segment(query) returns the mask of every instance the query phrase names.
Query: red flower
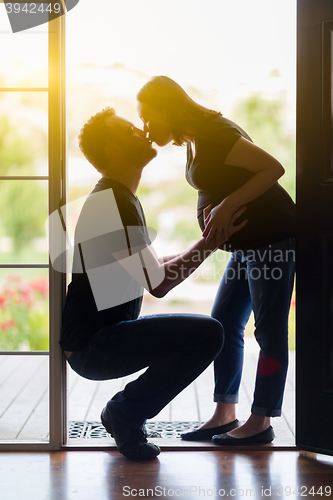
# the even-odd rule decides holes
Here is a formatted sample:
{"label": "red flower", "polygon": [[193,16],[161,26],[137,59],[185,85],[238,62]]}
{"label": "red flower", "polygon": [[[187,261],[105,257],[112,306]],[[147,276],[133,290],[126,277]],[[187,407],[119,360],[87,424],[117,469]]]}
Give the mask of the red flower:
{"label": "red flower", "polygon": [[15,326],[16,324],[14,320],[12,319],[8,319],[10,320],[5,321],[1,323],[0,322],[0,327],[3,331],[7,331],[10,328]]}
{"label": "red flower", "polygon": [[3,294],[4,297],[7,301],[12,299],[14,296],[14,292],[12,290],[8,289],[6,289]]}
{"label": "red flower", "polygon": [[49,289],[48,282],[47,278],[43,277],[39,277],[41,278],[38,278],[33,281],[29,282],[30,285],[33,290],[39,292],[42,296],[46,297],[48,294]]}
{"label": "red flower", "polygon": [[33,298],[32,289],[28,286],[23,284],[18,286],[16,295],[15,300],[16,303],[22,304],[31,305]]}
{"label": "red flower", "polygon": [[22,281],[22,277],[18,275],[12,274],[7,276],[7,281],[17,282],[21,282]]}
{"label": "red flower", "polygon": [[6,301],[6,299],[4,295],[0,295],[0,309],[3,309],[4,308],[4,304]]}

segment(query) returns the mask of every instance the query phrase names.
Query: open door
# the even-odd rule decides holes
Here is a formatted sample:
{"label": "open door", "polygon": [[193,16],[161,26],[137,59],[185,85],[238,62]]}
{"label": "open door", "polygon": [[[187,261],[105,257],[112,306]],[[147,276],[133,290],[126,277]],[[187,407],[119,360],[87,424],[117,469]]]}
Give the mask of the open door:
{"label": "open door", "polygon": [[296,357],[297,362],[296,381],[296,445],[303,449],[321,453],[333,454],[333,434],[332,430],[333,412],[333,135],[333,0],[298,0],[298,52],[297,151],[297,197],[299,234],[297,240],[297,334]]}

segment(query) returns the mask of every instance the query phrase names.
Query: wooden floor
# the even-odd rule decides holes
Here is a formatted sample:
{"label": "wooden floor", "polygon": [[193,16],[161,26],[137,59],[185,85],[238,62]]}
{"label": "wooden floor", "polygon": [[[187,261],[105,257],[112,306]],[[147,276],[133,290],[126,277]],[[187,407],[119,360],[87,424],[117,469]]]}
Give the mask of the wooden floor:
{"label": "wooden floor", "polygon": [[182,497],[194,499],[213,498],[258,499],[263,498],[280,499],[305,497],[315,499],[332,498],[333,482],[333,459],[307,453],[292,451],[207,451],[203,452],[183,451],[174,452],[164,451],[154,460],[147,462],[135,462],[128,460],[116,451],[104,451],[69,451],[27,453],[23,452],[0,452],[0,464],[1,500],[118,500],[126,498],[169,498]]}
{"label": "wooden floor", "polygon": [[[0,356],[0,442],[6,440],[22,441],[29,440],[47,440],[49,432],[48,423],[48,356]],[[106,402],[130,380],[136,378],[138,374],[126,378],[100,382],[94,382],[81,378],[69,368],[68,373],[69,405],[69,421],[99,421],[100,413]],[[212,401],[213,373],[211,365],[199,378],[179,395],[152,420],[159,421],[204,421],[211,416],[214,406]],[[290,363],[286,387],[282,417],[273,420],[276,437],[274,447],[294,445],[295,425],[295,387],[294,383],[295,373],[295,359],[294,352],[290,352]],[[248,416],[252,398],[258,349],[256,344],[251,338],[246,340],[244,369],[237,415],[240,420],[245,420]],[[103,444],[98,439],[70,440],[71,445],[93,445]],[[162,445],[172,446],[171,440],[164,439]]]}

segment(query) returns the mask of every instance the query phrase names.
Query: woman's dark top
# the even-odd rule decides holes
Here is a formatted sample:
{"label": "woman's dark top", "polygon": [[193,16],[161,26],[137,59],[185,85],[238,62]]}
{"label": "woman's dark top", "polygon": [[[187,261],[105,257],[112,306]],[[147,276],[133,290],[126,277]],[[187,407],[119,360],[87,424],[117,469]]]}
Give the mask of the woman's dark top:
{"label": "woman's dark top", "polygon": [[[218,115],[205,123],[195,141],[195,156],[193,157],[191,145],[188,145],[187,154],[186,179],[192,187],[198,190],[198,221],[202,231],[204,228],[203,211],[210,203],[214,207],[249,180],[255,174],[243,168],[225,165],[225,160],[229,152],[241,136],[252,142],[249,136],[236,124],[220,115]],[[292,199],[279,183],[275,182],[267,191],[257,198],[246,204],[247,209],[237,222],[238,223],[247,218],[248,222],[244,228],[233,234],[225,244],[219,248],[228,251],[246,251],[268,245],[277,242],[294,235],[294,211],[295,205]]]}
{"label": "woman's dark top", "polygon": [[[72,281],[69,285],[63,314],[60,344],[65,351],[76,351],[88,344],[90,340],[102,327],[124,321],[137,319],[140,313],[142,301],[142,296],[119,305],[98,311],[86,271],[79,273],[73,272]],[[134,196],[128,188],[119,182],[102,177],[90,194],[112,188],[123,226],[135,226],[139,229],[135,237],[141,239],[143,245],[148,244],[149,240],[144,213],[138,198]],[[112,240],[108,239],[112,233],[92,239],[99,258],[103,259],[102,251],[106,254]],[[79,225],[84,223],[85,218],[89,218],[89,214],[83,206],[76,228],[76,232]],[[74,251],[74,262],[80,258],[78,246],[77,244]],[[84,250],[82,254],[83,260],[85,256]]]}

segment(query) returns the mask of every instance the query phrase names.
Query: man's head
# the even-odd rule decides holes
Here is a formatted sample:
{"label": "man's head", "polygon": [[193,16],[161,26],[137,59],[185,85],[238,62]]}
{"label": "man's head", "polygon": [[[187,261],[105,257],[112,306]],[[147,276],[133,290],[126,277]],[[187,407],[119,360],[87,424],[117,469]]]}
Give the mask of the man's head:
{"label": "man's head", "polygon": [[157,155],[157,151],[151,147],[151,143],[144,132],[136,127],[130,122],[116,115],[115,110],[111,108],[106,108],[90,118],[80,131],[79,138],[79,146],[82,152],[89,162],[101,173],[105,175],[121,168],[133,167],[141,169],[153,159]]}

